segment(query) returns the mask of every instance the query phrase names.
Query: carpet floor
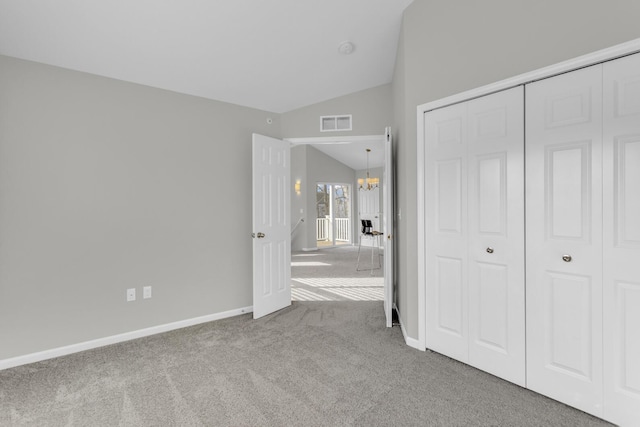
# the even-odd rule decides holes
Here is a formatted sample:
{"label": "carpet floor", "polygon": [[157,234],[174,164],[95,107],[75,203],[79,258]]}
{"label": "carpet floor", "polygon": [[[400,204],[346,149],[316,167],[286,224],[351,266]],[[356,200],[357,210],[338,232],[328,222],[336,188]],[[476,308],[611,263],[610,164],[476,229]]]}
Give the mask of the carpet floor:
{"label": "carpet floor", "polygon": [[371,247],[363,247],[358,270],[356,269],[358,256],[358,247],[349,245],[332,248],[323,248],[313,252],[292,252],[291,273],[292,300],[297,301],[383,301],[383,294],[384,280],[381,265],[384,257],[377,255],[383,251],[373,250],[373,264]]}
{"label": "carpet floor", "polygon": [[208,323],[24,366],[0,371],[0,425],[71,426],[466,426],[598,426],[607,424],[600,420],[436,353],[418,351],[405,346],[399,327],[386,328],[382,305],[379,301],[349,302],[294,302],[293,306],[254,321],[250,314]]}

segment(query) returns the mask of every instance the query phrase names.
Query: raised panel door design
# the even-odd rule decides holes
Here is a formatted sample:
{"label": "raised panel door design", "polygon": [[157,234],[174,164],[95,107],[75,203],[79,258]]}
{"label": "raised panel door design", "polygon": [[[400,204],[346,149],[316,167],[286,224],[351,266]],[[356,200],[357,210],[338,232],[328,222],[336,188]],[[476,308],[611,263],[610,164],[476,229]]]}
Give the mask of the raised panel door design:
{"label": "raised panel door design", "polygon": [[436,186],[437,190],[436,200],[437,206],[437,230],[441,233],[461,233],[461,225],[460,223],[462,214],[461,210],[462,206],[461,167],[462,159],[455,159],[438,162],[436,163],[437,173],[437,182]]}
{"label": "raised panel door design", "polygon": [[614,83],[613,81],[615,93],[614,105],[616,117],[619,117],[636,114],[640,114],[640,76],[634,75],[631,69],[631,76],[629,77],[617,79]]}
{"label": "raised panel door design", "polygon": [[476,195],[478,207],[478,231],[483,234],[506,235],[506,219],[507,197],[506,187],[507,183],[506,168],[506,153],[501,153],[482,156],[478,156],[476,160],[477,166],[477,176],[478,190]]}
{"label": "raised panel door design", "polygon": [[630,56],[606,63],[603,67],[603,119],[603,226],[603,283],[604,371],[605,375],[604,392],[604,412],[606,419],[623,426],[640,426],[640,54]]}
{"label": "raised panel door design", "polygon": [[587,381],[591,381],[592,371],[592,354],[591,345],[594,333],[591,309],[592,294],[591,281],[589,277],[551,272],[547,272],[548,279],[545,284],[546,297],[549,302],[545,322],[545,331],[546,339],[550,344],[547,348],[547,363],[552,367],[565,374],[572,375]]}
{"label": "raised panel door design", "polygon": [[425,114],[425,178],[426,202],[425,209],[428,219],[425,225],[427,246],[425,255],[426,275],[426,347],[463,362],[468,362],[468,339],[467,225],[467,129],[466,106],[458,104],[430,112]]}
{"label": "raised panel door design", "polygon": [[614,179],[614,223],[617,246],[635,246],[640,245],[640,202],[640,135],[634,135],[630,137],[618,137],[614,142],[614,162],[613,169]]}
{"label": "raised panel door design", "polygon": [[548,232],[548,239],[578,239],[589,240],[591,227],[590,220],[590,196],[591,192],[590,169],[591,156],[590,149],[590,142],[583,142],[555,145],[546,147],[545,163],[546,181],[546,194],[545,205],[547,210],[545,227]]}
{"label": "raised panel door design", "polygon": [[574,87],[568,92],[556,95],[546,97],[545,108],[545,124],[547,129],[560,127],[571,126],[591,121],[591,86]]}
{"label": "raised panel door design", "polygon": [[475,118],[475,134],[479,139],[479,140],[491,138],[500,138],[506,136],[508,131],[507,110],[505,107],[500,107],[495,109],[481,112],[482,113],[476,113]]}
{"label": "raised panel door design", "polygon": [[462,143],[462,118],[456,116],[455,118],[441,121],[436,124],[437,128],[437,136],[436,138],[438,147],[443,147],[449,145],[458,145]]}
{"label": "raised panel door design", "polygon": [[273,248],[273,242],[268,242],[265,244],[260,246],[261,256],[264,267],[262,270],[262,297],[270,297],[273,293],[274,278],[272,272],[273,268],[275,267],[273,263],[274,259]]}
{"label": "raised panel door design", "polygon": [[524,108],[523,87],[517,87],[468,102],[468,160],[469,276],[469,364],[520,385],[525,384],[524,241]]}
{"label": "raised panel door design", "polygon": [[616,385],[619,390],[636,399],[640,398],[640,356],[640,335],[637,330],[640,323],[640,312],[637,307],[640,307],[640,282],[635,283],[617,282],[616,284],[617,302],[616,307],[618,315],[618,322],[616,329],[617,336],[616,341],[617,352],[621,355],[615,376],[615,381]]}
{"label": "raised panel door design", "polygon": [[436,265],[437,289],[438,328],[447,332],[459,336],[463,336],[463,307],[462,298],[463,294],[462,271],[462,261],[459,259],[454,259],[441,257],[437,257],[437,261]]}
{"label": "raised panel door design", "polygon": [[470,273],[477,276],[478,290],[478,317],[469,321],[477,323],[478,332],[477,343],[505,355],[508,350],[508,341],[507,332],[509,328],[509,301],[508,266],[484,263],[476,263],[476,270]]}
{"label": "raised panel door design", "polygon": [[527,387],[595,415],[603,416],[602,331],[602,66],[598,65],[526,85],[526,201],[527,299]]}

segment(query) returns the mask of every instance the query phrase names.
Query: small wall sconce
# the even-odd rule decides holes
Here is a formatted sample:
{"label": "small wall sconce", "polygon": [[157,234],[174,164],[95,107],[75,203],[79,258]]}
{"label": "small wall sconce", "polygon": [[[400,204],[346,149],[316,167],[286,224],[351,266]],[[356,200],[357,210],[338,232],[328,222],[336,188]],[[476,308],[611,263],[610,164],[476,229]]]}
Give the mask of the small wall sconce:
{"label": "small wall sconce", "polygon": [[301,193],[301,180],[297,179],[294,185],[294,189],[297,195],[300,195]]}

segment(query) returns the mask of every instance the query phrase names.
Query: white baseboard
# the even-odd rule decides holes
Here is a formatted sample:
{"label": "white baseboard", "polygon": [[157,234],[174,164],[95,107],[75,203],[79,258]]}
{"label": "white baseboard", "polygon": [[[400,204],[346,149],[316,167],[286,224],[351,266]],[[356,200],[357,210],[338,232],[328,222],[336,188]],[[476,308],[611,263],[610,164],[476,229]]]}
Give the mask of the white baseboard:
{"label": "white baseboard", "polygon": [[416,349],[421,351],[425,351],[426,349],[424,347],[420,346],[419,340],[412,338],[408,336],[401,317],[396,305],[394,303],[394,310],[395,308],[398,314],[398,318],[401,329],[405,342],[408,346]]}
{"label": "white baseboard", "polygon": [[302,248],[302,251],[307,252],[313,251],[317,251],[319,249],[316,247],[312,248]]}
{"label": "white baseboard", "polygon": [[186,327],[235,316],[253,312],[253,307],[249,306],[222,312],[198,317],[165,324],[106,337],[79,343],[47,350],[7,359],[0,360],[0,370],[7,369],[79,352],[135,339],[170,331]]}

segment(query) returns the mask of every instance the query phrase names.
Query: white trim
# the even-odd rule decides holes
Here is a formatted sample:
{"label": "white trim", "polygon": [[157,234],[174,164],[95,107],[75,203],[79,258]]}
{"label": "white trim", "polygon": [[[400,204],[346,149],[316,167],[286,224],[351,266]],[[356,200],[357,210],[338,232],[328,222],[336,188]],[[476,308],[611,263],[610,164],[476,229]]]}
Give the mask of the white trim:
{"label": "white trim", "polygon": [[307,252],[318,251],[318,248],[316,247],[312,247],[314,248],[302,248],[303,253],[304,252]]}
{"label": "white trim", "polygon": [[419,341],[415,339],[408,336],[400,315],[400,313],[397,308],[397,307],[394,302],[394,308],[395,308],[398,315],[398,319],[400,326],[406,345],[413,348],[421,351],[425,351],[427,349],[423,346],[420,346],[420,345]]}
{"label": "white trim", "polygon": [[12,358],[0,360],[0,370],[7,369],[75,353],[96,348],[140,338],[170,331],[209,322],[252,312],[254,307],[249,306],[222,312],[198,317],[165,324],[106,337],[29,354]]}
{"label": "white trim", "polygon": [[424,135],[424,114],[435,109],[458,103],[543,79],[625,56],[640,52],[640,38],[639,38],[546,67],[457,94],[417,106],[417,188],[418,272],[418,343],[421,350],[426,348],[426,268],[424,264],[426,253],[426,230],[424,226],[426,218],[425,207],[424,168],[425,164]]}
{"label": "white trim", "polygon": [[419,142],[424,140],[424,112],[418,110],[417,124],[418,122],[417,137],[417,219],[417,231],[418,245],[417,252],[418,274],[418,343],[421,349],[426,349],[426,254],[426,231],[425,222],[426,218],[425,203],[425,150],[424,144]]}
{"label": "white trim", "polygon": [[640,52],[640,39],[635,39],[630,41],[568,60],[546,67],[529,72],[447,97],[420,105],[417,108],[419,114],[439,108],[511,88],[517,86],[530,83],[557,75],[618,58],[624,56]]}
{"label": "white trim", "polygon": [[341,143],[346,144],[356,142],[379,141],[384,143],[385,135],[365,135],[363,136],[325,137],[313,137],[291,138],[283,138],[283,140],[290,142],[295,145],[314,144],[337,144]]}

